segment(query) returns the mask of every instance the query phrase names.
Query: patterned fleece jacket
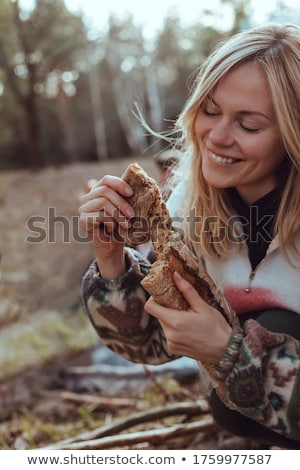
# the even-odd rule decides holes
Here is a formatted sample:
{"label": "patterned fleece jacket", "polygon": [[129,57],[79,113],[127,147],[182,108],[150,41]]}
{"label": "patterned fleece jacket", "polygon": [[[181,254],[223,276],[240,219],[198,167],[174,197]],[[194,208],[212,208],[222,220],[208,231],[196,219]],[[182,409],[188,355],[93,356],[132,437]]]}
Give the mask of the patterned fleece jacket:
{"label": "patterned fleece jacket", "polygon": [[[283,435],[300,441],[300,342],[288,335],[270,332],[251,318],[241,327],[235,327],[222,358],[214,367],[211,373],[212,384],[225,405]],[[144,304],[148,297],[140,282],[149,270],[149,263],[143,255],[132,249],[126,247],[127,272],[116,280],[105,280],[101,278],[95,260],[91,265],[83,278],[82,293],[84,307],[94,327],[105,344],[116,353],[134,362],[158,364],[170,361],[176,358],[168,353],[164,334],[157,320],[150,316],[144,309]]]}

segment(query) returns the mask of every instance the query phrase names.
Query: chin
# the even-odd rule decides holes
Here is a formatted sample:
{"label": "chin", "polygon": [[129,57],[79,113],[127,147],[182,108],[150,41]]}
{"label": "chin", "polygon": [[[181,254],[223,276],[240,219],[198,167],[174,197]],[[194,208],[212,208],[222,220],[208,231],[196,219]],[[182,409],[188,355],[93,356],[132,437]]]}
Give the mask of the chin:
{"label": "chin", "polygon": [[203,172],[203,176],[206,181],[208,184],[209,185],[215,188],[221,189],[225,189],[233,186],[234,185],[225,182],[224,180],[224,176],[222,175],[214,175],[210,173],[212,172]]}

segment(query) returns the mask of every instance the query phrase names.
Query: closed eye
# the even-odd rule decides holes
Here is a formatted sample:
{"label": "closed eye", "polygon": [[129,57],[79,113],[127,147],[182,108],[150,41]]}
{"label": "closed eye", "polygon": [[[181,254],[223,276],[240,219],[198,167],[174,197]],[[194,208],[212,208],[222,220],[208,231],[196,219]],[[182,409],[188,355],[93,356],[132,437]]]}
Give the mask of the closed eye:
{"label": "closed eye", "polygon": [[241,123],[239,123],[240,127],[247,132],[252,133],[256,133],[260,131],[262,129],[258,128],[250,128]]}
{"label": "closed eye", "polygon": [[204,114],[208,116],[216,116],[220,115],[220,112],[213,110],[207,109],[209,108],[204,108],[203,111]]}

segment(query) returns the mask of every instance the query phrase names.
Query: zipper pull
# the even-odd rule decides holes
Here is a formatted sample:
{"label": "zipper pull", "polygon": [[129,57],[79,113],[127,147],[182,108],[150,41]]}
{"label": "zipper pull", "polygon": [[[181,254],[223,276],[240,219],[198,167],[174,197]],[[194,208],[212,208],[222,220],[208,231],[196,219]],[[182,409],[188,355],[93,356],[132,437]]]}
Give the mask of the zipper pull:
{"label": "zipper pull", "polygon": [[255,271],[253,269],[250,273],[248,281],[248,285],[245,289],[246,294],[247,293],[250,293],[251,289],[251,285],[252,281],[253,280],[255,275]]}

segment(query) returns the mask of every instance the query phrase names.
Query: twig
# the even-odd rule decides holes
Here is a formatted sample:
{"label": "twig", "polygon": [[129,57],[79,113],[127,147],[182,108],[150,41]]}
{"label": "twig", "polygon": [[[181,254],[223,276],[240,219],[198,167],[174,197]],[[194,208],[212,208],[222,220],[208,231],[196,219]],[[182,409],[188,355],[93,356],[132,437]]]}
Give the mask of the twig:
{"label": "twig", "polygon": [[200,421],[184,424],[179,424],[166,428],[145,431],[105,437],[97,439],[89,440],[62,445],[59,447],[55,447],[55,449],[65,450],[63,449],[72,450],[92,450],[107,449],[117,447],[132,446],[132,445],[144,442],[155,444],[165,441],[172,438],[176,438],[193,434],[210,430],[215,428],[216,424],[211,416],[207,416]]}
{"label": "twig", "polygon": [[61,397],[65,400],[76,402],[82,402],[104,407],[108,408],[123,407],[132,406],[136,406],[136,400],[132,399],[120,398],[102,397],[85,394],[80,394],[69,392],[62,392]]}
{"label": "twig", "polygon": [[209,406],[206,400],[199,400],[193,403],[187,402],[171,404],[155,408],[146,411],[133,414],[128,417],[120,419],[113,423],[94,430],[83,433],[79,435],[45,447],[45,449],[60,449],[67,448],[64,446],[80,441],[84,441],[91,440],[113,435],[131,427],[139,424],[161,419],[171,416],[182,415],[194,416],[204,414],[209,412]]}
{"label": "twig", "polygon": [[169,402],[171,398],[171,397],[167,390],[160,384],[155,375],[146,365],[143,365],[143,367],[146,373],[149,377],[157,389],[163,396],[166,402]]}

